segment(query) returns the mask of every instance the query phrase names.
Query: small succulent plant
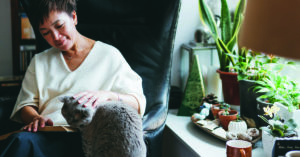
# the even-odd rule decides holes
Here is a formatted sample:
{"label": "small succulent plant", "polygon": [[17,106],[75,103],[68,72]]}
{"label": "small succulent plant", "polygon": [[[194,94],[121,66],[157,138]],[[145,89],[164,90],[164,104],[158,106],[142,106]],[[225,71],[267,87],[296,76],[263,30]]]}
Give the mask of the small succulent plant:
{"label": "small succulent plant", "polygon": [[210,104],[219,104],[219,101],[217,100],[217,96],[216,96],[212,93],[210,94],[209,94],[205,97],[203,98],[203,102],[209,103]]}

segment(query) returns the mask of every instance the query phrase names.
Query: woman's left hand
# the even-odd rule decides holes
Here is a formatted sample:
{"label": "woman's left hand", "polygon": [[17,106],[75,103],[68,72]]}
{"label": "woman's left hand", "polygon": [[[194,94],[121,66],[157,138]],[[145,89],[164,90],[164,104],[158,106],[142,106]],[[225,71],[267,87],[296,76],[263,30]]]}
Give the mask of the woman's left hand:
{"label": "woman's left hand", "polygon": [[105,91],[101,90],[103,91],[86,91],[78,93],[73,96],[76,99],[78,99],[78,103],[84,103],[83,106],[84,107],[88,107],[86,106],[91,105],[95,108],[100,103],[105,101],[109,101],[114,99],[114,97],[117,97],[117,94],[109,91]]}

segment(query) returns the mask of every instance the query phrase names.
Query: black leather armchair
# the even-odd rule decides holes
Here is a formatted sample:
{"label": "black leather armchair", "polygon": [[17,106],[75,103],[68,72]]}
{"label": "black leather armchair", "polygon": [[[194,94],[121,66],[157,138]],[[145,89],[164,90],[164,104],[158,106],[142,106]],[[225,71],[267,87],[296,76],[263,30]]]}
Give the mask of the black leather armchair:
{"label": "black leather armchair", "polygon": [[[171,76],[172,54],[177,22],[180,6],[180,0],[153,0],[149,1],[143,0],[133,0],[129,1],[119,0],[78,0],[77,14],[78,16],[78,23],[77,28],[80,33],[95,40],[99,40],[112,45],[118,48],[132,68],[143,78],[143,87],[147,102],[146,111],[143,120],[143,129],[145,133],[145,139],[147,146],[147,156],[151,156],[156,157],[161,156],[162,140],[162,135],[167,115]],[[38,52],[50,47],[41,36],[38,30],[34,30],[37,38],[37,48]],[[20,0],[27,13],[31,0]],[[10,108],[5,111],[9,113]],[[4,119],[8,117],[2,118],[0,114],[0,118]]]}

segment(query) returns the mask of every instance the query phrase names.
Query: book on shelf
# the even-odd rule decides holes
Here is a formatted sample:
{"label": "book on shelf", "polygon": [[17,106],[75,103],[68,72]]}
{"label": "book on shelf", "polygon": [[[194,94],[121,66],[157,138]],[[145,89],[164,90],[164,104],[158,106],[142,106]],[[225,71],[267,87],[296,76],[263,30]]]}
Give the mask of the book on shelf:
{"label": "book on shelf", "polygon": [[21,13],[21,39],[35,39],[35,35],[32,27],[30,23],[29,19],[25,13]]}
{"label": "book on shelf", "polygon": [[29,65],[31,60],[35,54],[36,50],[36,46],[34,45],[21,45],[20,48],[20,71],[23,75],[26,72],[27,68]]}
{"label": "book on shelf", "polygon": [[18,94],[20,90],[23,78],[23,76],[0,76],[0,97],[17,97]]}

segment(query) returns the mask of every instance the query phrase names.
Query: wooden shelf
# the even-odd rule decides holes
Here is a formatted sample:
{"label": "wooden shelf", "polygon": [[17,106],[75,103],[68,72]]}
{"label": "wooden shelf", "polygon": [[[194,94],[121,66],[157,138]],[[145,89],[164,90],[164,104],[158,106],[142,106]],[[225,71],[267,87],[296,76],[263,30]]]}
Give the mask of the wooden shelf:
{"label": "wooden shelf", "polygon": [[25,11],[21,5],[19,0],[10,0],[11,2],[11,14],[12,34],[12,46],[13,66],[13,75],[23,75],[24,73],[24,65],[22,65],[21,61],[21,52],[20,48],[21,46],[32,45],[36,46],[36,42],[35,39],[21,39],[21,18]]}
{"label": "wooden shelf", "polygon": [[36,45],[36,40],[34,39],[21,39],[20,41],[20,45]]}

